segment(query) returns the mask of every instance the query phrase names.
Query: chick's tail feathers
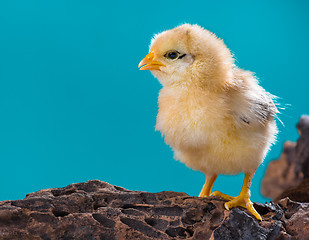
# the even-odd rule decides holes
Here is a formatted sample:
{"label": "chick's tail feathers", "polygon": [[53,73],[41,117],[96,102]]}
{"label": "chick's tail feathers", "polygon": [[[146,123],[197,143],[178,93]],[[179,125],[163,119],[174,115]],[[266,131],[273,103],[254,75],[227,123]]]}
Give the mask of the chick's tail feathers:
{"label": "chick's tail feathers", "polygon": [[283,127],[285,127],[284,122],[280,119],[279,115],[284,115],[289,116],[283,112],[292,108],[292,106],[291,104],[283,103],[283,99],[282,98],[275,95],[269,94],[272,99],[273,103],[274,103],[277,110],[276,115],[275,113],[274,118],[280,122]]}

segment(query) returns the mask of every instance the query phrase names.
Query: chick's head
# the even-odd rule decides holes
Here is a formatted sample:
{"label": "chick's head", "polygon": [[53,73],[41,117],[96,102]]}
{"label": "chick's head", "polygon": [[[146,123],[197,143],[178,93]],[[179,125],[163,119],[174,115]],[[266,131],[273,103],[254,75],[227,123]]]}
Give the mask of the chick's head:
{"label": "chick's head", "polygon": [[225,45],[223,41],[210,32],[197,25],[185,24],[170,30],[166,31],[159,34],[155,35],[151,42],[149,53],[139,64],[140,70],[150,70],[155,77],[157,77],[163,86],[177,84],[196,84],[211,87],[219,87],[229,82],[232,76],[232,71],[234,64],[233,58],[229,50]]}

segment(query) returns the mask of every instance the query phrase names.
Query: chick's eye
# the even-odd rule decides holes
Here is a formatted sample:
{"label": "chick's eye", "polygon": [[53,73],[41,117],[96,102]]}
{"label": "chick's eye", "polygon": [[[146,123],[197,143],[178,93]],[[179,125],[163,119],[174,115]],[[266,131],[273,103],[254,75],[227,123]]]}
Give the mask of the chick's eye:
{"label": "chick's eye", "polygon": [[168,58],[172,59],[176,59],[178,56],[177,52],[169,52],[168,54]]}
{"label": "chick's eye", "polygon": [[178,58],[179,54],[179,52],[175,51],[170,51],[168,52],[164,55],[166,58],[171,59],[173,60]]}

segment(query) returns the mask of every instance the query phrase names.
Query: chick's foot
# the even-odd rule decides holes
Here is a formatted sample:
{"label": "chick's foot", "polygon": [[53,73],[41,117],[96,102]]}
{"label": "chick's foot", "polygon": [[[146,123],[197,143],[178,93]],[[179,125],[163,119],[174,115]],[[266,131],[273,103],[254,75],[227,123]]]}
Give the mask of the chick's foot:
{"label": "chick's foot", "polygon": [[253,175],[252,173],[247,173],[246,172],[244,181],[243,186],[239,195],[240,196],[234,197],[230,196],[222,193],[218,191],[213,192],[211,195],[214,196],[219,196],[223,198],[228,201],[224,205],[227,210],[229,210],[234,207],[238,207],[239,206],[248,209],[252,215],[254,215],[258,220],[262,221],[262,219],[260,215],[255,209],[253,206],[253,204],[250,199],[250,187]]}
{"label": "chick's foot", "polygon": [[243,195],[245,194],[240,194],[240,195],[225,203],[224,205],[227,210],[231,209],[231,208],[239,206],[245,208],[249,210],[251,214],[255,216],[258,220],[262,221],[262,219],[260,215],[255,209],[253,206],[253,204],[250,199],[249,196]]}

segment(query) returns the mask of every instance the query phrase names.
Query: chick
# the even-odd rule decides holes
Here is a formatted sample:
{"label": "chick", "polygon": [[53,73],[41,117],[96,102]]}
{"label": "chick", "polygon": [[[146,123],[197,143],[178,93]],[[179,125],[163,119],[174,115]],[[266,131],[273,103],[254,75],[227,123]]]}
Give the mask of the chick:
{"label": "chick", "polygon": [[[253,73],[238,68],[231,53],[222,40],[207,30],[197,25],[185,24],[161,33],[152,38],[149,54],[139,63],[140,70],[149,70],[159,80],[163,87],[160,91],[158,101],[159,108],[157,118],[156,127],[164,136],[166,143],[172,147],[175,159],[179,160],[191,168],[203,172],[206,176],[206,180],[199,197],[220,196],[227,200],[225,204],[226,210],[238,206],[246,208],[258,219],[262,219],[254,208],[250,198],[250,189],[252,178],[256,170],[263,160],[272,143],[274,143],[277,129],[274,117],[278,111],[272,100],[273,96],[265,91],[259,84]],[[232,197],[217,191],[210,193],[218,174],[236,174],[245,172],[244,182],[239,196]]]}

